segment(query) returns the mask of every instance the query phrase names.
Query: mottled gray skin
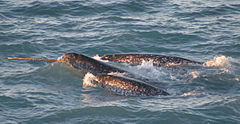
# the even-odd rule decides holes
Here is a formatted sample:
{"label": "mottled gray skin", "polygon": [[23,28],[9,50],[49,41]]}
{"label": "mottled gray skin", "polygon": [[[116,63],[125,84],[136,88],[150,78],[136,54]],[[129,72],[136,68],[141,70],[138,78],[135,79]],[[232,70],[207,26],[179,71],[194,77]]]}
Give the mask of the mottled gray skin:
{"label": "mottled gray skin", "polygon": [[202,62],[198,62],[182,58],[178,57],[173,57],[160,55],[152,54],[115,54],[111,55],[106,55],[100,58],[103,60],[106,60],[118,62],[124,62],[132,64],[138,64],[136,65],[142,64],[143,61],[152,61],[154,66],[168,66],[172,64],[172,65],[176,64],[177,65],[181,65],[198,64],[203,64]]}
{"label": "mottled gray skin", "polygon": [[78,69],[84,72],[85,73],[89,72],[95,75],[101,74],[105,74],[113,72],[117,72],[122,73],[127,72],[125,71],[120,69],[107,64],[102,62],[89,57],[81,54],[71,53],[67,53],[60,57],[59,57],[58,61],[63,62],[73,67],[74,68]]}
{"label": "mottled gray skin", "polygon": [[58,61],[63,62],[74,68],[75,68],[85,73],[89,72],[95,75],[102,74],[115,73],[122,73],[126,76],[133,78],[137,78],[145,81],[149,80],[135,75],[131,73],[124,70],[118,68],[105,63],[94,59],[90,57],[81,54],[71,53],[67,53],[62,56],[58,58]]}
{"label": "mottled gray skin", "polygon": [[99,86],[107,90],[115,93],[119,95],[130,96],[152,96],[163,95],[165,96],[170,94],[158,88],[141,81],[136,80],[118,76],[114,75],[97,75],[96,77],[95,75],[94,81],[97,82],[98,86]]}
{"label": "mottled gray skin", "polygon": [[[147,96],[160,95],[169,95],[168,93],[150,85],[143,82],[129,79],[121,77],[108,75],[108,73],[112,73],[115,72],[120,73],[124,73],[124,76],[126,76],[134,78],[135,76],[132,74],[128,72],[118,68],[112,66],[102,62],[89,57],[81,54],[71,53],[67,53],[57,59],[59,62],[63,62],[70,66],[79,70],[85,73],[89,72],[96,76],[98,78],[94,78],[102,81],[98,83],[103,85],[101,85],[101,86],[116,92],[116,93],[121,95],[121,93],[123,93],[122,95],[135,96],[139,96],[143,95]],[[140,88],[141,89],[129,89],[127,90],[123,89],[126,85],[129,86],[136,86]],[[112,86],[115,82],[116,85],[112,87]],[[110,77],[107,80],[106,77]],[[103,77],[105,77],[104,79],[103,81]],[[108,84],[112,84],[111,85],[108,85]],[[105,83],[103,82],[106,81]],[[111,82],[109,83],[106,82]]]}

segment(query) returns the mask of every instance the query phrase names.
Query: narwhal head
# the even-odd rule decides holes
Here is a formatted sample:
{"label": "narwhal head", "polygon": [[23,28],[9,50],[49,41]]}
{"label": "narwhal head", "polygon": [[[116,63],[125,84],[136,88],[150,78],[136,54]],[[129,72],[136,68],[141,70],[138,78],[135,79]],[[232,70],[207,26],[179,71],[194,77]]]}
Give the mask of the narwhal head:
{"label": "narwhal head", "polygon": [[81,59],[83,55],[74,53],[65,53],[67,54],[62,55],[64,56],[58,57],[57,61],[59,62],[63,62],[67,64],[72,64],[72,62],[78,60],[78,61],[81,60]]}
{"label": "narwhal head", "polygon": [[97,62],[94,61],[97,61],[87,56],[81,54],[71,53],[67,53],[57,59],[58,62],[61,62],[66,64],[70,66],[81,70],[86,71],[86,70],[89,71],[92,69],[96,69],[97,68],[93,65],[96,65]]}

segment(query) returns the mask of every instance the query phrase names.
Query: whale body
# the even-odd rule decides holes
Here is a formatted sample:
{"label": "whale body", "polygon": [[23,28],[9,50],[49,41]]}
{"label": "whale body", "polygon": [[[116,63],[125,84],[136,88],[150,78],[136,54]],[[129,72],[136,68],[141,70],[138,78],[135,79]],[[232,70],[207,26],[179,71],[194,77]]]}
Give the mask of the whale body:
{"label": "whale body", "polygon": [[105,60],[117,62],[123,62],[127,63],[134,64],[138,65],[143,63],[143,61],[148,62],[152,62],[154,66],[163,66],[180,65],[187,65],[194,64],[201,65],[204,63],[200,62],[194,61],[179,57],[174,57],[161,55],[153,54],[114,54],[110,55],[105,55],[100,59]]}
{"label": "whale body", "polygon": [[[141,81],[137,79],[133,79],[135,76],[132,74],[126,71],[113,66],[107,64],[103,62],[99,61],[87,56],[81,54],[71,53],[67,53],[62,56],[58,58],[58,62],[63,62],[72,67],[81,71],[86,74],[86,73],[90,72],[91,73],[95,76],[94,81],[101,87],[115,93],[120,95],[133,96],[147,96],[164,95],[168,95],[170,94],[166,92],[143,81]],[[109,73],[121,73],[128,77],[122,77],[114,75],[109,75]],[[133,77],[133,78],[127,78],[129,77]]]}
{"label": "whale body", "polygon": [[116,67],[114,67],[103,62],[99,61],[87,56],[81,54],[71,53],[67,53],[62,56],[58,58],[59,63],[60,62],[63,62],[72,67],[78,69],[83,72],[85,73],[89,72],[95,75],[100,74],[105,74],[115,72],[123,73],[127,71],[125,71]]}
{"label": "whale body", "polygon": [[165,96],[170,94],[158,88],[144,82],[128,78],[114,75],[98,75],[94,77],[94,81],[97,82],[98,86],[113,92],[119,95],[130,96],[150,96],[163,95]]}

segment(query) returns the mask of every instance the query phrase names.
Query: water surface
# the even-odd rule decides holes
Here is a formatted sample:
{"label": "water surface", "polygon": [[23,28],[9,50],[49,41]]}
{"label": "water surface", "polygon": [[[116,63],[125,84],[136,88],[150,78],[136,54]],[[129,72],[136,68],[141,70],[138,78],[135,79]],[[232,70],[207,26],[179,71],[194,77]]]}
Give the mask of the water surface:
{"label": "water surface", "polygon": [[[72,123],[155,123],[223,123],[240,123],[240,56],[240,2],[236,0],[205,0],[201,1],[187,0],[180,1],[176,0],[152,0],[148,1],[140,0],[136,1],[132,0],[85,0],[81,1],[45,0],[36,1],[32,0],[0,0],[0,122],[5,123]],[[170,69],[154,67],[149,63],[133,67],[134,66],[115,64],[134,73],[135,73],[159,82],[159,87],[169,92],[171,96],[164,97],[160,96],[148,97],[126,97],[113,94],[96,87],[83,87],[83,74],[63,64],[46,62],[28,61],[7,60],[8,57],[56,58],[68,52],[75,52],[90,56],[120,53],[153,53],[171,56],[176,56],[203,62],[210,60],[217,56],[225,56],[224,66],[219,68],[180,68]],[[194,78],[193,74],[197,74]]]}

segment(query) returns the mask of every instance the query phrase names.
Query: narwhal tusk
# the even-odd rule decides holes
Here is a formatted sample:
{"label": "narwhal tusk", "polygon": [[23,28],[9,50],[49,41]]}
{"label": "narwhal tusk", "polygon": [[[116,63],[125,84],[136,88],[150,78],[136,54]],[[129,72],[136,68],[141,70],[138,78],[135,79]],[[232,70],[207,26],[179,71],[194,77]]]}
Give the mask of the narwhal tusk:
{"label": "narwhal tusk", "polygon": [[12,57],[8,57],[8,59],[14,59],[23,60],[27,60],[40,61],[49,61],[54,62],[58,60],[56,59],[51,59],[37,58],[24,58]]}

